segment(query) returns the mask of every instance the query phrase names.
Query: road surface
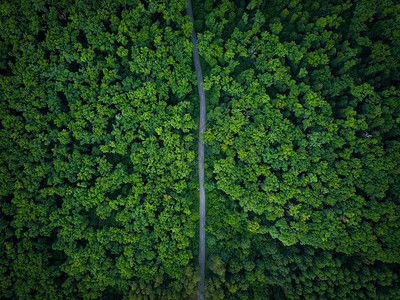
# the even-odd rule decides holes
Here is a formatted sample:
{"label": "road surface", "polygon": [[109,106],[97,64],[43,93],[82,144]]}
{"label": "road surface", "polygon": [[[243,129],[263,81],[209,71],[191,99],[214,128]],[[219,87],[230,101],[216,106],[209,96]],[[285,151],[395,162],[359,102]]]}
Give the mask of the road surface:
{"label": "road surface", "polygon": [[[206,124],[206,112],[205,95],[203,85],[203,80],[198,49],[196,41],[196,33],[194,27],[193,28],[191,39],[193,46],[193,56],[197,78],[198,88],[200,100],[200,122],[199,133],[198,156],[199,182],[199,209],[200,213],[199,230],[199,265],[200,271],[199,294],[198,299],[203,300],[204,298],[205,260],[205,232],[204,228],[205,224],[205,201],[204,178],[204,147],[203,140],[201,135],[205,132]],[[188,4],[187,12],[191,19],[192,23],[194,23],[194,19],[192,9],[191,0],[187,0],[187,6]]]}

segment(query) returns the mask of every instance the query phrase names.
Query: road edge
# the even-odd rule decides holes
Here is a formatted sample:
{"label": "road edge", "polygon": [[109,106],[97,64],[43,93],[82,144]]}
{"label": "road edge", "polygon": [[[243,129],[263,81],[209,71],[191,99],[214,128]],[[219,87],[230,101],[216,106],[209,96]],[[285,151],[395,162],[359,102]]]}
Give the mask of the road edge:
{"label": "road edge", "polygon": [[202,135],[205,131],[206,127],[206,110],[205,95],[203,85],[203,78],[196,38],[196,34],[194,26],[194,20],[191,2],[191,0],[187,0],[187,12],[191,19],[193,26],[191,41],[193,45],[193,56],[197,78],[198,88],[200,100],[200,116],[199,133],[198,156],[199,182],[199,211],[200,215],[199,228],[199,258],[200,280],[198,285],[199,291],[198,299],[203,300],[204,298],[205,263],[205,228],[204,230],[205,222],[205,201],[204,178],[204,147]]}

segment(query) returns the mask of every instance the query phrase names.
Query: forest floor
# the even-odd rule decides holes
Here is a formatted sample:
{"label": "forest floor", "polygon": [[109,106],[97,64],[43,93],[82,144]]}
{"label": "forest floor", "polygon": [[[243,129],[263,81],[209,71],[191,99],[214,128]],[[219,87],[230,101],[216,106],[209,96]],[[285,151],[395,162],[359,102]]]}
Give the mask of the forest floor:
{"label": "forest floor", "polygon": [[[199,227],[199,265],[201,278],[199,284],[199,300],[203,300],[205,269],[205,228],[204,230],[205,222],[205,201],[204,178],[204,146],[202,136],[204,134],[206,126],[206,115],[205,94],[203,86],[203,79],[196,39],[196,33],[193,26],[193,28],[191,40],[193,45],[193,56],[197,78],[198,88],[200,100],[200,120],[199,133],[198,156],[199,182],[199,210],[200,214]],[[194,19],[192,9],[191,1],[187,0],[188,6],[188,13],[194,26]]]}

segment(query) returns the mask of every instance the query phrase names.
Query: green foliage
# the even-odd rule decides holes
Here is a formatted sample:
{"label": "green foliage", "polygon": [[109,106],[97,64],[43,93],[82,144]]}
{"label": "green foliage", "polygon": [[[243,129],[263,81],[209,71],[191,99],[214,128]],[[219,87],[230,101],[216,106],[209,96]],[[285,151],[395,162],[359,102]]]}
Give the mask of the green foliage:
{"label": "green foliage", "polygon": [[181,299],[193,294],[198,280],[197,267],[193,263],[196,250],[197,217],[193,212],[197,182],[194,139],[196,127],[193,117],[195,106],[192,100],[194,76],[192,68],[190,37],[192,27],[183,1],[134,2],[130,6],[123,1],[92,2],[88,1],[12,1],[1,3],[0,41],[1,57],[0,73],[1,123],[0,131],[1,141],[0,167],[1,219],[0,294],[2,298],[34,299],[106,299],[158,297],[164,299]]}
{"label": "green foliage", "polygon": [[[205,134],[207,210],[207,252],[206,299],[400,299],[400,233],[399,229],[400,121],[400,46],[399,3],[390,0],[307,1],[303,0],[245,1],[194,1],[195,21],[207,95],[207,130]],[[196,261],[198,233],[196,154],[198,102],[191,41],[192,22],[186,16],[186,0],[128,1],[89,1],[85,0],[39,1],[17,1],[0,3],[0,277],[0,297],[6,299],[182,299],[195,297],[199,275]]]}
{"label": "green foliage", "polygon": [[[207,20],[198,36],[198,46],[205,65],[205,85],[209,97],[207,130],[205,134],[208,183],[208,260],[218,254],[222,260],[217,266],[226,266],[226,272],[216,272],[215,263],[210,265],[209,298],[221,299],[372,298],[383,299],[399,297],[398,276],[400,238],[398,225],[400,208],[399,197],[399,106],[395,99],[399,92],[399,25],[397,21],[400,7],[393,1],[253,1],[214,1],[207,13]],[[333,258],[337,259],[337,265],[329,265]],[[386,276],[394,281],[382,280]]]}

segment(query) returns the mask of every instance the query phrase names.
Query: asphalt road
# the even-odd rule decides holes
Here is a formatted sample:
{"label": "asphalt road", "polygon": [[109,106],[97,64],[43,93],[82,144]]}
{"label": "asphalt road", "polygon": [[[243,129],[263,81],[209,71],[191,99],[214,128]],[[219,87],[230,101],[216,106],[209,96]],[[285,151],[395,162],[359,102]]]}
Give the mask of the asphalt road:
{"label": "asphalt road", "polygon": [[[200,122],[199,133],[198,156],[199,182],[199,209],[200,213],[199,230],[199,265],[201,278],[199,284],[199,294],[198,299],[203,300],[204,298],[205,260],[205,232],[204,228],[205,224],[205,201],[204,178],[204,147],[203,140],[201,135],[205,132],[206,126],[206,110],[205,95],[203,85],[203,79],[196,39],[196,33],[194,27],[193,28],[191,39],[193,46],[193,56],[197,78],[198,88],[200,100]],[[194,23],[194,19],[192,9],[191,0],[187,0],[188,7],[187,12],[191,19],[192,23]]]}

